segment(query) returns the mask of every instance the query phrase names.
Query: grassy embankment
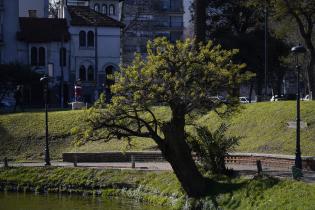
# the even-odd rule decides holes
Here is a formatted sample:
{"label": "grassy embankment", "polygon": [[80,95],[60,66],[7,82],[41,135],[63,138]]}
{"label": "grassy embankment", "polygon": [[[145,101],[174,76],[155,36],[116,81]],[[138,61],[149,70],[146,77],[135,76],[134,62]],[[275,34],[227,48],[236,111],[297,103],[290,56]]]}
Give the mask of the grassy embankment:
{"label": "grassy embankment", "polygon": [[[66,168],[22,168],[0,169],[0,191],[6,190],[23,192],[27,191],[36,192],[57,192],[87,194],[103,196],[116,196],[129,198],[158,205],[165,205],[177,209],[181,208],[186,202],[186,197],[182,191],[176,177],[170,172],[147,172],[123,170],[100,170],[94,169]],[[210,209],[210,206],[216,205],[224,209],[240,209],[244,210],[248,209],[301,209],[305,210],[314,208],[315,204],[315,185],[307,184],[302,182],[290,181],[281,181],[270,178],[257,178],[252,180],[244,179],[226,179],[212,189],[213,195],[202,201],[208,205],[206,209]]]}
{"label": "grassy embankment", "polygon": [[[295,129],[287,128],[287,121],[295,121],[295,102],[284,102],[248,104],[240,112],[235,114],[230,118],[223,120],[231,125],[229,131],[231,135],[243,137],[236,151],[241,152],[276,153],[287,154],[294,154],[295,140]],[[43,155],[42,151],[44,140],[44,114],[39,112],[24,113],[0,115],[0,158],[7,157],[21,160],[30,159],[42,159]],[[94,142],[88,143],[82,146],[76,146],[70,143],[77,138],[71,134],[71,130],[78,126],[84,126],[85,111],[66,111],[62,112],[53,112],[49,113],[49,124],[51,143],[51,152],[54,159],[60,159],[63,152],[77,151],[82,152],[97,152],[118,150],[123,151],[128,150],[126,142],[117,140],[106,143],[100,142]],[[302,102],[301,106],[302,112],[302,120],[308,123],[308,128],[302,130],[301,135],[302,155],[315,155],[315,102]],[[199,117],[198,124],[207,125],[212,128],[216,127],[222,119],[219,118],[213,113]],[[130,149],[137,151],[154,149],[156,147],[154,142],[150,140],[136,139],[133,143],[134,147]],[[167,119],[170,117],[167,108],[160,107],[157,110],[161,119]]]}

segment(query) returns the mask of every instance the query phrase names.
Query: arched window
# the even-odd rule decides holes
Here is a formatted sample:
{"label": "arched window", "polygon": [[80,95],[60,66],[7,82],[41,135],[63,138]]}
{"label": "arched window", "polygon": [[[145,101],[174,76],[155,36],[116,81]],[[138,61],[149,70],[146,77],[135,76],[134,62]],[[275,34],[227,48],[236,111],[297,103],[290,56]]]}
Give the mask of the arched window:
{"label": "arched window", "polygon": [[109,15],[115,15],[115,7],[112,3],[110,6],[109,4]]}
{"label": "arched window", "polygon": [[64,48],[60,48],[60,66],[66,66],[67,61],[66,48],[62,47]]}
{"label": "arched window", "polygon": [[104,4],[102,6],[102,13],[106,15],[107,15],[107,6],[108,5]]}
{"label": "arched window", "polygon": [[80,31],[79,36],[80,47],[86,47],[86,32],[84,31]]}
{"label": "arched window", "polygon": [[46,57],[45,48],[44,47],[40,47],[39,50],[39,63],[38,61],[39,66],[45,66],[46,64]]}
{"label": "arched window", "polygon": [[93,31],[89,31],[87,36],[88,40],[88,47],[94,47],[94,32]]}
{"label": "arched window", "polygon": [[100,10],[100,5],[99,4],[95,4],[94,6],[94,10],[97,12],[101,11]]}
{"label": "arched window", "polygon": [[36,47],[32,47],[31,50],[31,64],[32,66],[36,66],[38,64],[37,61],[37,55],[38,57],[37,52],[37,48]]}
{"label": "arched window", "polygon": [[111,75],[113,74],[114,68],[111,64],[110,66],[109,66],[105,69],[106,75],[110,76]]}
{"label": "arched window", "polygon": [[86,71],[85,66],[81,65],[79,71],[79,79],[82,81],[86,81]]}
{"label": "arched window", "polygon": [[88,77],[88,81],[93,81],[94,79],[94,69],[92,65],[91,64],[88,68],[88,73],[87,71]]}

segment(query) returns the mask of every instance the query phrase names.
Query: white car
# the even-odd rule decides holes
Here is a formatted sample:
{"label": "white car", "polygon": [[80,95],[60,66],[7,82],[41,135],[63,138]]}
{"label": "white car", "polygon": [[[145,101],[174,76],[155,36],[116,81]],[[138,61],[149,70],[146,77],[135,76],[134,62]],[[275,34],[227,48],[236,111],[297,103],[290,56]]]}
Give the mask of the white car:
{"label": "white car", "polygon": [[239,97],[240,104],[241,103],[245,103],[243,104],[248,103],[249,103],[249,98],[247,97]]}
{"label": "white car", "polygon": [[310,101],[310,97],[311,96],[307,95],[303,98],[301,99],[304,101]]}

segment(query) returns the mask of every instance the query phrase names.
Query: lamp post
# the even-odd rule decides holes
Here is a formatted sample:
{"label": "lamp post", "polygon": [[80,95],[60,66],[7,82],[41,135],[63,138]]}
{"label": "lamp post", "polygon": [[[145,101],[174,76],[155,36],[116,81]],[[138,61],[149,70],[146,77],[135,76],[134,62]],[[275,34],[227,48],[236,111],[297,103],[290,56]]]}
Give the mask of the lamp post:
{"label": "lamp post", "polygon": [[296,143],[295,162],[295,167],[301,170],[302,168],[301,148],[300,147],[300,75],[301,67],[299,64],[299,56],[300,54],[304,54],[306,51],[306,50],[303,46],[299,45],[292,48],[291,51],[295,56],[296,61],[297,79],[296,107]]}
{"label": "lamp post", "polygon": [[44,86],[43,90],[44,94],[45,112],[45,166],[49,166],[51,165],[50,160],[49,149],[48,132],[48,86],[49,78],[46,76],[45,76],[41,78],[40,81],[43,85]]}

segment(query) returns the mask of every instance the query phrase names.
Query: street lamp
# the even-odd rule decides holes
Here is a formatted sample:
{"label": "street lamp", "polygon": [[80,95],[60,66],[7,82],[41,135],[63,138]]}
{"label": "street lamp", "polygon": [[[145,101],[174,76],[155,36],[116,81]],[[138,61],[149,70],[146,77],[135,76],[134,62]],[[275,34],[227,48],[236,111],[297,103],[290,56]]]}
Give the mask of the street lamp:
{"label": "street lamp", "polygon": [[44,98],[45,108],[45,166],[49,166],[51,165],[50,160],[49,149],[48,132],[48,86],[49,78],[45,75],[44,77],[40,78],[40,81],[43,85]]}
{"label": "street lamp", "polygon": [[306,53],[306,49],[301,45],[299,45],[292,48],[291,51],[295,56],[296,62],[297,76],[297,80],[296,107],[296,113],[297,111],[296,118],[296,143],[295,162],[295,166],[296,168],[301,170],[302,168],[301,148],[300,147],[300,75],[301,67],[299,64],[299,55],[302,54]]}

